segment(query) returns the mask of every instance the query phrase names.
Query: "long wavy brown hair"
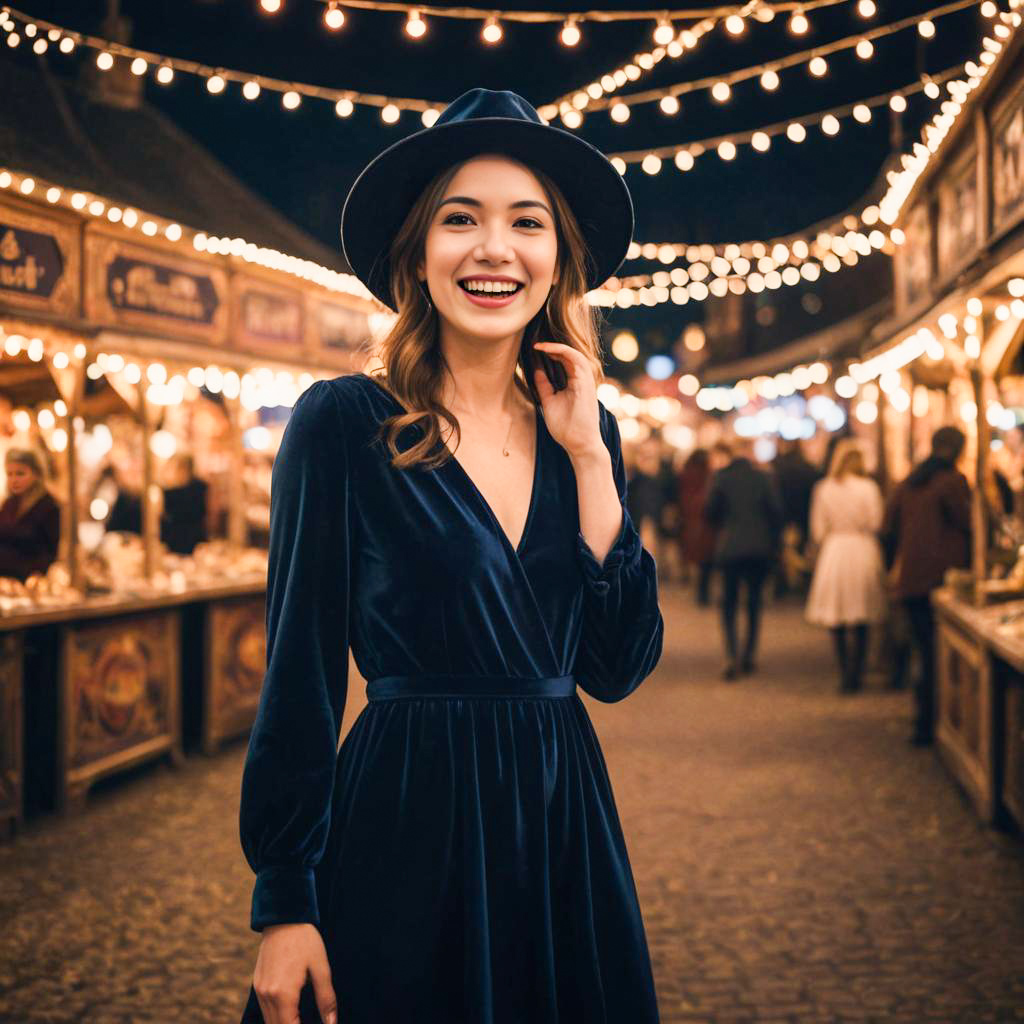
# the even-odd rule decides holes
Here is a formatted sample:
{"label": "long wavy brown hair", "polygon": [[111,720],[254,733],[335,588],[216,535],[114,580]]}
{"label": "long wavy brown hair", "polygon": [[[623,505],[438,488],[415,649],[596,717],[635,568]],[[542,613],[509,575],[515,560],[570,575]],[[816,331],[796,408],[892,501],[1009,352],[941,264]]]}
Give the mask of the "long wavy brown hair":
{"label": "long wavy brown hair", "polygon": [[[370,376],[388,390],[406,410],[382,421],[378,438],[384,440],[392,456],[391,465],[399,470],[417,466],[430,470],[444,463],[453,454],[441,440],[442,416],[461,440],[459,420],[440,400],[444,366],[440,343],[439,315],[419,284],[416,270],[424,258],[427,233],[449,184],[465,160],[438,174],[413,205],[391,248],[390,282],[397,309],[397,320],[380,345],[378,355],[384,365]],[[585,299],[591,259],[575,216],[557,185],[543,172],[530,168],[549,198],[554,214],[557,242],[557,280],[543,308],[525,327],[515,371],[515,385],[537,405],[541,402],[533,381],[534,357],[533,342],[541,338],[569,345],[583,353],[592,364],[597,384],[604,380],[600,346],[600,315]],[[396,442],[404,428],[419,423],[424,437],[402,453]]]}

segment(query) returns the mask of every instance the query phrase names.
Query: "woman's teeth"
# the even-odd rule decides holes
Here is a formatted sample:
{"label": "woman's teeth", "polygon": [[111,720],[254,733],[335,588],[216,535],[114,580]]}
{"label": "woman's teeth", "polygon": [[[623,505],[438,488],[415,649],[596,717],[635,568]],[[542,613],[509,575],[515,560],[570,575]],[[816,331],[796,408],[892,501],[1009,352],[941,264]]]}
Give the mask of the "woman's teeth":
{"label": "woman's teeth", "polygon": [[523,287],[518,283],[508,282],[472,281],[459,281],[461,287],[468,291],[476,293],[488,293],[511,294]]}

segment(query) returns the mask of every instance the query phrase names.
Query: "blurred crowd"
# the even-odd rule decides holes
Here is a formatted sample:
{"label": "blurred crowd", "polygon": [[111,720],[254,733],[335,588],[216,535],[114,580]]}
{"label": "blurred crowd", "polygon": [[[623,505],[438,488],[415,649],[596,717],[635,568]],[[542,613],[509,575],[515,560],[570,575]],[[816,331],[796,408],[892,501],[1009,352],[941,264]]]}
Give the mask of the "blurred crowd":
{"label": "blurred crowd", "polygon": [[[972,491],[961,467],[967,438],[957,427],[946,426],[933,433],[930,453],[884,496],[858,439],[833,437],[820,465],[808,460],[800,441],[781,441],[772,461],[760,464],[744,438],[692,450],[678,462],[656,432],[634,446],[628,457],[628,506],[646,547],[656,556],[661,580],[691,585],[698,606],[719,605],[724,651],[723,678],[731,682],[756,672],[761,620],[765,605],[784,597],[803,602],[806,619],[829,632],[836,659],[836,692],[850,695],[862,690],[868,661],[880,667],[884,686],[904,690],[910,668],[917,665],[913,684],[915,719],[909,742],[923,746],[933,742],[935,621],[930,597],[951,569],[969,569],[972,538]],[[1015,514],[1019,495],[1012,469],[994,462],[983,495],[995,528]]]}

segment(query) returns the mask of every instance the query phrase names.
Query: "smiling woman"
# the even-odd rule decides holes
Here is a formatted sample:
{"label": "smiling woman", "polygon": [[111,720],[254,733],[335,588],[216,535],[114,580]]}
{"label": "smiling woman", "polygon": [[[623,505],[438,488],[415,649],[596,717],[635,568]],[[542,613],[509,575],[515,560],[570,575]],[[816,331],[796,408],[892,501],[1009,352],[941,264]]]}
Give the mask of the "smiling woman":
{"label": "smiling woman", "polygon": [[[516,94],[475,90],[451,104],[433,128],[403,141],[376,171],[372,163],[351,192],[377,219],[343,216],[344,247],[354,270],[399,312],[382,354],[387,376],[349,375],[315,384],[296,403],[274,465],[268,581],[268,666],[243,774],[240,814],[241,845],[256,875],[250,926],[263,934],[243,1022],[486,1024],[657,1024],[657,1000],[636,888],[603,754],[578,689],[609,704],[630,695],[658,664],[664,639],[656,567],[627,512],[625,470],[616,420],[596,398],[597,336],[584,291],[619,266],[628,245],[632,215],[628,193],[608,161],[585,143],[543,123]],[[369,699],[338,750],[350,648]],[[544,352],[564,370],[566,386],[557,390],[532,360],[533,350]],[[439,437],[439,420],[467,427],[456,454]]]}

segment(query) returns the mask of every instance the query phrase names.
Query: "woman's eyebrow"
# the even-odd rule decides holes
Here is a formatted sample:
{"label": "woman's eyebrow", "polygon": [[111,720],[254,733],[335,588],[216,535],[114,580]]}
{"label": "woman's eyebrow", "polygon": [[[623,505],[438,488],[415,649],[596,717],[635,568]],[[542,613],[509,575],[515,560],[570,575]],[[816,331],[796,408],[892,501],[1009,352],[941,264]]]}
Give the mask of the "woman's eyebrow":
{"label": "woman's eyebrow", "polygon": [[[460,196],[454,196],[443,200],[438,207],[448,204],[458,204],[467,205],[475,207],[482,207],[483,203],[479,200],[470,197]],[[537,200],[521,200],[509,204],[509,209],[515,209],[537,207],[541,208],[547,212],[549,216],[554,216],[546,204]]]}

